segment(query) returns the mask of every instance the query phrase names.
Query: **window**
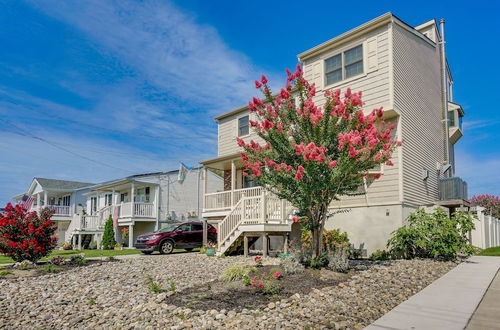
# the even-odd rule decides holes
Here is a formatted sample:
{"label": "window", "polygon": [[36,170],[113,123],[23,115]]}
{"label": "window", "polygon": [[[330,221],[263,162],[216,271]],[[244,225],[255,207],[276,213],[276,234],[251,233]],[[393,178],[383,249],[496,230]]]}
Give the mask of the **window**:
{"label": "window", "polygon": [[185,224],[180,226],[177,228],[183,231],[186,232],[192,231],[191,230],[191,225],[189,224]]}
{"label": "window", "polygon": [[192,231],[202,231],[203,229],[203,225],[199,224],[192,224]]}
{"label": "window", "polygon": [[91,197],[91,215],[96,214],[97,210],[97,197]]}
{"label": "window", "polygon": [[238,120],[238,136],[242,136],[250,134],[249,133],[249,116],[243,116],[245,117],[240,117]]}
{"label": "window", "polygon": [[105,205],[108,206],[112,205],[112,194],[105,194]]}
{"label": "window", "polygon": [[455,113],[452,109],[452,111],[448,111],[448,117],[449,123],[449,127],[453,127],[457,126],[455,124]]}
{"label": "window", "polygon": [[243,188],[249,188],[256,187],[257,185],[253,178],[249,176],[244,176],[243,179]]}
{"label": "window", "polygon": [[124,203],[127,202],[128,202],[128,193],[121,193],[120,196],[120,202]]}
{"label": "window", "polygon": [[62,205],[65,206],[70,206],[70,195],[66,196],[65,195],[62,199]]}
{"label": "window", "polygon": [[340,81],[363,73],[363,49],[361,44],[344,52],[336,55],[325,60],[325,72],[326,86]]}
{"label": "window", "polygon": [[146,188],[141,188],[137,189],[136,197],[135,195],[134,197],[134,202],[145,203],[149,203],[150,201],[150,187],[144,187]]}

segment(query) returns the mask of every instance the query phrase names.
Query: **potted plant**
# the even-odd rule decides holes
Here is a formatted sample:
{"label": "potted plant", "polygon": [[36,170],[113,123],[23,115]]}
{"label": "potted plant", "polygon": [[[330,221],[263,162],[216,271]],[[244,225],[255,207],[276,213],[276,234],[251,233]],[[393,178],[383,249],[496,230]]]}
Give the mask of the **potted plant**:
{"label": "potted plant", "polygon": [[214,256],[216,251],[216,243],[210,241],[204,246],[205,250],[205,254],[208,256]]}
{"label": "potted plant", "polygon": [[72,248],[72,247],[71,243],[67,242],[65,242],[61,244],[62,249],[65,250],[71,250]]}
{"label": "potted plant", "polygon": [[114,249],[117,250],[123,250],[123,244],[117,243],[116,245],[115,243]]}

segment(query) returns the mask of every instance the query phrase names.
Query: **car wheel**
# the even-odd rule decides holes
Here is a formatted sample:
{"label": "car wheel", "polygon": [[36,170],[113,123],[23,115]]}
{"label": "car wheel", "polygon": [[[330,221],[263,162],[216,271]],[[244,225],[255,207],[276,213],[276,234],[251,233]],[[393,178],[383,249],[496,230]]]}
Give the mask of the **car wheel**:
{"label": "car wheel", "polygon": [[193,250],[193,248],[185,248],[185,250],[189,252]]}
{"label": "car wheel", "polygon": [[162,242],[159,249],[161,255],[162,254],[169,254],[173,252],[174,246],[173,242],[171,240],[167,240],[163,242]]}
{"label": "car wheel", "polygon": [[152,251],[141,251],[143,254],[148,255],[152,254]]}

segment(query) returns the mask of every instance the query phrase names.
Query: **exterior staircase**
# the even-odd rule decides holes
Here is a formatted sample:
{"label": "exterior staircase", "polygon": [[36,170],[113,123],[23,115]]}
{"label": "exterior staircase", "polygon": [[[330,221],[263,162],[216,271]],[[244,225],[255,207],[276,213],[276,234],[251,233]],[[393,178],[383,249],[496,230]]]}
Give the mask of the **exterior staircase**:
{"label": "exterior staircase", "polygon": [[261,194],[257,196],[246,197],[244,194],[235,205],[230,212],[219,224],[217,232],[218,238],[218,244],[217,255],[222,255],[232,247],[243,233],[248,232],[256,233],[257,232],[291,232],[291,219],[290,221],[291,214],[294,209],[288,201],[280,199],[275,195],[263,189]]}
{"label": "exterior staircase", "polygon": [[73,236],[79,234],[96,234],[104,232],[104,223],[102,213],[100,211],[98,215],[75,214],[72,219],[66,231],[65,242],[71,243]]}

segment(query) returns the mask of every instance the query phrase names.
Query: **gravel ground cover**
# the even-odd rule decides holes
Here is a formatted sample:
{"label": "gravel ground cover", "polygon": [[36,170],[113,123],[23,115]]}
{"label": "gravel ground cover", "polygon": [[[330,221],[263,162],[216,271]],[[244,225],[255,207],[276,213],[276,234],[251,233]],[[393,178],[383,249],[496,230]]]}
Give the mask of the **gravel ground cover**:
{"label": "gravel ground cover", "polygon": [[[176,292],[191,289],[199,284],[217,280],[226,267],[235,263],[253,265],[253,259],[240,257],[212,258],[196,253],[148,256],[139,256],[117,262],[90,265],[56,274],[28,278],[0,279],[0,328],[14,329],[77,328],[117,329],[196,328],[273,328],[361,328],[370,323],[453,268],[456,263],[425,260],[383,262],[355,262],[354,269],[346,281],[332,280],[332,285],[313,289],[307,294],[296,294],[278,301],[272,301],[260,308],[235,310],[199,309],[169,304],[170,295],[178,294],[167,290],[175,288]],[[149,291],[151,280],[166,291],[159,293],[153,293]],[[279,259],[266,259],[263,264],[279,264]]]}

